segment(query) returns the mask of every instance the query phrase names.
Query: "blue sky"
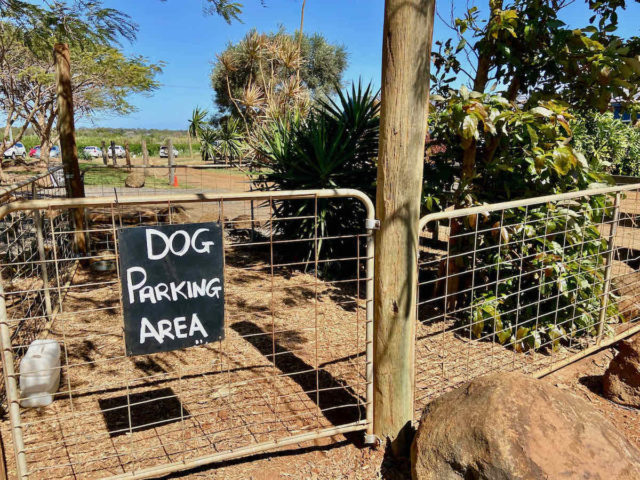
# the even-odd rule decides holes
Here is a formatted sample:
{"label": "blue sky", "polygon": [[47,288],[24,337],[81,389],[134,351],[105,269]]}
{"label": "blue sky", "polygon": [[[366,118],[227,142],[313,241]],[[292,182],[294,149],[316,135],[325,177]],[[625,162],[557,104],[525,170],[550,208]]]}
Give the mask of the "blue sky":
{"label": "blue sky", "polygon": [[[192,110],[196,105],[213,110],[213,95],[209,82],[209,75],[215,54],[223,50],[228,42],[238,42],[252,26],[261,31],[275,31],[281,25],[291,32],[299,28],[301,0],[266,0],[266,7],[261,6],[259,0],[244,0],[243,23],[228,25],[220,18],[213,16],[204,16],[202,12],[202,0],[111,0],[104,3],[130,15],[139,25],[140,29],[137,40],[132,44],[123,44],[126,53],[143,55],[152,61],[163,61],[167,64],[158,79],[163,85],[149,97],[135,96],[130,99],[139,111],[125,117],[107,117],[94,119],[93,125],[130,128],[160,128],[185,129]],[[384,0],[307,0],[304,28],[305,32],[320,32],[331,42],[344,45],[348,52],[348,67],[344,76],[345,83],[361,78],[378,86],[380,82],[382,33]],[[620,35],[625,36],[640,35],[640,4],[628,0],[632,5],[620,17]],[[565,10],[564,21],[576,27],[585,25],[590,14],[583,1],[579,0]],[[434,35],[436,39],[449,37],[449,32],[442,22],[437,20]],[[440,0],[437,4],[443,15],[448,17],[452,0]],[[467,0],[453,0],[456,9],[466,6]],[[483,0],[476,3],[482,7],[489,2]],[[89,126],[84,120],[80,125]]]}

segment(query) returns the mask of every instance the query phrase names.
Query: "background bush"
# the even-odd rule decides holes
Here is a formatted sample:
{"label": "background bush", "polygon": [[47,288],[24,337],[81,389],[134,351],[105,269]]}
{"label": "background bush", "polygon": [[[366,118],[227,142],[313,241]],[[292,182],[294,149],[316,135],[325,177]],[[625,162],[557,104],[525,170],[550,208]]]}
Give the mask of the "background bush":
{"label": "background bush", "polygon": [[578,117],[572,122],[574,146],[582,152],[588,160],[592,168],[605,171],[614,174],[636,176],[640,176],[640,128],[614,118],[612,112],[603,113],[593,112]]}

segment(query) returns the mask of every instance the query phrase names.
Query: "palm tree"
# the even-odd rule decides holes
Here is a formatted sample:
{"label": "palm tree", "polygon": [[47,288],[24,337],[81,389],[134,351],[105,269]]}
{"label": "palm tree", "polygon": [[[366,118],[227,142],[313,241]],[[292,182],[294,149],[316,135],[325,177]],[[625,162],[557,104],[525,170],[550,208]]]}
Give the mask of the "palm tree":
{"label": "palm tree", "polygon": [[189,121],[188,133],[197,140],[199,140],[201,136],[206,124],[205,120],[208,115],[208,111],[196,107],[193,111],[191,119]]}
{"label": "palm tree", "polygon": [[240,157],[245,149],[244,137],[241,131],[240,121],[236,117],[231,117],[222,123],[220,128],[217,132],[217,137],[215,143],[215,152],[224,159],[225,163],[236,157]]}

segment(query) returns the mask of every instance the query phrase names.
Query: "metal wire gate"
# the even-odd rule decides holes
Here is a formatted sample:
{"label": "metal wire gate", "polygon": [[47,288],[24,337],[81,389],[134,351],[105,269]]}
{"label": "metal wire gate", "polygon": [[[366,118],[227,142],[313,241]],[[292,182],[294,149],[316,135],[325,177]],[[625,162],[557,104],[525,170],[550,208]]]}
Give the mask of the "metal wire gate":
{"label": "metal wire gate", "polygon": [[[41,287],[42,278],[53,274],[51,267],[40,274],[38,262],[52,255],[51,237],[46,239],[42,229],[44,222],[64,222],[69,220],[61,216],[51,219],[44,219],[40,216],[30,216],[22,212],[14,212],[0,219],[0,277],[11,281],[6,288],[16,291],[36,290]],[[56,198],[67,197],[63,182],[63,172],[60,166],[15,184],[0,189],[0,205],[6,205],[14,201],[21,200]],[[45,301],[51,309],[51,293],[40,292],[24,296],[19,307],[25,312],[27,317],[35,317],[45,310]],[[40,329],[44,328],[44,323],[36,321],[25,321],[11,332],[12,341],[23,345],[29,343],[37,337]],[[7,410],[6,401],[6,391],[4,384],[0,387],[0,413],[5,414]],[[63,279],[69,272],[70,263],[59,264],[59,274]],[[68,246],[63,238],[59,238],[60,242],[58,248],[64,252]],[[23,352],[18,350],[15,355],[20,357]]]}
{"label": "metal wire gate", "polygon": [[430,400],[476,377],[492,372],[517,370],[539,377],[597,349],[639,331],[640,307],[640,184],[589,190],[442,212],[425,216],[420,221],[418,319],[416,339],[415,419]]}
{"label": "metal wire gate", "polygon": [[[39,284],[18,290],[4,277],[5,292],[0,301],[0,339],[9,407],[9,420],[4,420],[2,432],[7,450],[15,453],[8,470],[19,478],[146,478],[333,435],[371,429],[372,355],[373,236],[369,228],[374,214],[372,202],[358,190],[330,190],[230,194],[19,201],[0,207],[0,220],[18,213],[34,222],[43,219],[43,236],[51,241],[51,256],[39,258],[32,267]],[[225,261],[225,340],[185,350],[134,357],[125,357],[117,243],[118,227],[216,221],[223,225]],[[35,337],[58,340],[62,348],[61,383],[52,405],[39,409],[20,408],[19,353],[27,346],[12,333],[28,322],[42,325]],[[84,208],[86,223],[82,231],[89,243],[87,255],[62,246],[72,244],[76,230],[65,219],[73,208]],[[334,234],[321,219],[325,208],[348,209],[357,221],[351,229]],[[28,297],[49,295],[52,306],[26,310],[20,307]],[[252,201],[255,206],[254,220],[237,219]],[[72,261],[78,268],[65,280],[60,267]],[[4,268],[15,268],[22,262],[10,262]]]}

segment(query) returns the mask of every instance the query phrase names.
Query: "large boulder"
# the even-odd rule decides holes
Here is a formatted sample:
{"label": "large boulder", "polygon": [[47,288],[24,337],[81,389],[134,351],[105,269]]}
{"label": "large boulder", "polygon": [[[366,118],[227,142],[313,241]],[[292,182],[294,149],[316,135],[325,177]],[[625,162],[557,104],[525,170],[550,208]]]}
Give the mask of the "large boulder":
{"label": "large boulder", "polygon": [[640,408],[640,336],[631,340],[623,341],[618,344],[619,353],[612,360],[603,377],[603,392],[606,397],[615,402],[624,405]]}
{"label": "large boulder", "polygon": [[412,446],[412,472],[414,480],[440,480],[577,479],[628,480],[640,478],[640,452],[602,416],[585,401],[546,382],[517,374],[500,373],[476,379],[430,403],[425,410]]}
{"label": "large boulder", "polygon": [[125,186],[131,188],[142,188],[145,184],[145,177],[144,172],[140,171],[133,171],[126,177],[125,182]]}

